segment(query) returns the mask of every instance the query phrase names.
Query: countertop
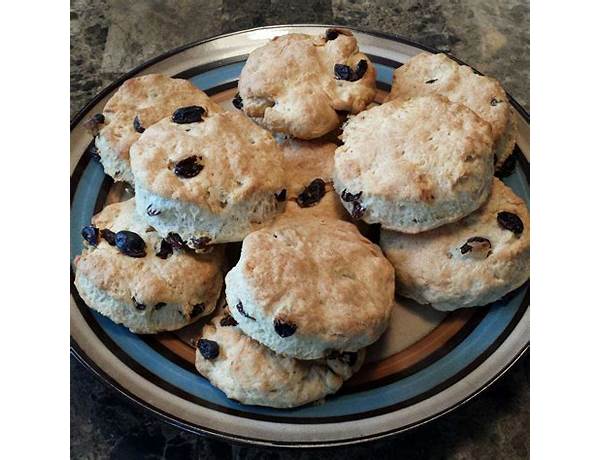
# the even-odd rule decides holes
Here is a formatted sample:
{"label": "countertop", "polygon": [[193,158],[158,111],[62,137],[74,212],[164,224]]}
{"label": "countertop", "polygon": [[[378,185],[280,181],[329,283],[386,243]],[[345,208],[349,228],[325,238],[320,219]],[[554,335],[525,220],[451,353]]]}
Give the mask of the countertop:
{"label": "countertop", "polygon": [[[520,0],[505,0],[501,2],[483,2],[479,0],[428,1],[360,0],[249,0],[242,2],[227,0],[179,1],[151,0],[71,0],[71,115],[75,113],[101,89],[127,71],[150,58],[180,45],[219,34],[266,25],[300,23],[322,23],[346,25],[394,33],[453,54],[486,74],[495,77],[529,111],[529,2]],[[360,446],[323,451],[302,452],[273,450],[234,446],[182,432],[137,408],[107,387],[71,357],[71,457],[79,459],[119,459],[206,458],[231,459],[387,458],[512,459],[529,458],[529,353],[503,377],[486,391],[449,415],[393,439]]]}

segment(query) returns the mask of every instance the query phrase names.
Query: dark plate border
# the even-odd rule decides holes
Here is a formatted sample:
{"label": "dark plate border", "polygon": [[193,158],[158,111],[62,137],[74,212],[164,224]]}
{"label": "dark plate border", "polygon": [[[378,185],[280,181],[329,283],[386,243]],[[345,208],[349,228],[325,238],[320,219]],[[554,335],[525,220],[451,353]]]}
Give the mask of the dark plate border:
{"label": "dark plate border", "polygon": [[[147,403],[127,390],[101,369],[85,354],[71,336],[71,353],[85,366],[125,397],[180,428],[196,433],[204,434],[239,443],[251,443],[265,445],[297,447],[321,447],[352,444],[378,439],[400,433],[433,420],[451,411],[465,403],[487,388],[507,371],[529,348],[529,342],[517,353],[511,361],[484,385],[467,397],[448,408],[412,424],[378,434],[332,442],[300,443],[270,442],[258,439],[240,437],[194,425],[167,413]],[[70,127],[71,131],[96,104],[129,78],[156,63],[190,48],[222,38],[252,31],[284,27],[310,26],[315,27],[335,27],[335,25],[313,24],[287,24],[253,28],[217,36],[187,44],[164,53],[134,68],[102,90],[73,117]],[[479,358],[486,355],[482,362],[497,349],[519,322],[529,305],[529,287],[519,311],[505,330],[498,338]],[[396,34],[391,34],[359,28],[344,27],[351,30],[394,41],[435,53],[441,52]],[[71,177],[71,200],[81,173],[85,169],[85,165],[80,166],[84,154],[76,166]],[[529,125],[530,119],[528,112],[508,93],[508,98],[512,105]],[[529,183],[529,162],[519,150],[517,157],[525,172]],[[469,369],[467,374],[480,364],[474,362],[462,371]],[[465,63],[451,54],[445,53],[460,64]],[[90,159],[85,159],[85,164]]]}

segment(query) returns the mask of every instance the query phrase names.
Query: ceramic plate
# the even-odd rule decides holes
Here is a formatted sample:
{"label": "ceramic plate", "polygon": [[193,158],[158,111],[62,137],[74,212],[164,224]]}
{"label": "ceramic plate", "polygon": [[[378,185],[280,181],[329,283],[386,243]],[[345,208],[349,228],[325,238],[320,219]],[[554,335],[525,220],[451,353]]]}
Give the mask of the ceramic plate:
{"label": "ceramic plate", "polygon": [[[299,447],[349,444],[386,437],[417,426],[442,415],[468,400],[488,386],[510,367],[529,346],[529,288],[526,284],[508,298],[488,306],[445,314],[401,300],[394,311],[391,326],[382,339],[369,349],[367,362],[361,371],[343,386],[341,391],[320,404],[285,410],[243,405],[228,399],[196,372],[193,365],[194,351],[192,340],[201,324],[190,326],[181,331],[150,336],[136,335],[89,309],[77,294],[71,277],[71,335],[72,353],[98,376],[133,401],[181,428],[238,442]],[[217,37],[177,49],[140,66],[102,92],[77,115],[71,124],[71,260],[82,251],[80,230],[107,203],[126,198],[130,192],[104,175],[101,165],[88,154],[92,140],[81,124],[90,114],[101,112],[105,103],[125,78],[156,72],[188,79],[225,107],[235,111],[230,102],[236,92],[237,80],[249,52],[276,36],[292,32],[322,33],[328,26],[298,25],[261,28]],[[362,51],[367,53],[377,68],[378,102],[389,92],[393,71],[409,58],[427,48],[399,37],[354,30]],[[511,102],[518,121],[517,168],[504,181],[529,204],[529,119],[527,114],[511,97]]]}

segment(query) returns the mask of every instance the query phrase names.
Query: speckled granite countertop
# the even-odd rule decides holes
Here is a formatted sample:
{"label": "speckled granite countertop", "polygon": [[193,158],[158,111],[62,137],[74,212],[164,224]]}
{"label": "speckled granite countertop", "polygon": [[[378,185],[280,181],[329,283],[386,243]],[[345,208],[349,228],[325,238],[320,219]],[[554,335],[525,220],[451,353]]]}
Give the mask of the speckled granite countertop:
{"label": "speckled granite countertop", "polygon": [[[293,23],[335,23],[399,34],[418,42],[450,52],[483,72],[499,79],[505,87],[525,108],[529,110],[529,2],[521,0],[483,2],[479,0],[399,0],[249,0],[242,2],[227,0],[71,0],[71,114],[75,113],[102,88],[131,68],[156,55],[178,46],[215,35],[265,25]],[[183,433],[124,401],[71,357],[71,457],[79,459],[113,459],[212,458],[225,459],[354,458],[402,459],[423,458],[476,459],[529,458],[529,355],[526,355],[499,381],[481,395],[449,415],[394,439],[352,448],[340,448],[325,452],[277,451],[233,446]]]}

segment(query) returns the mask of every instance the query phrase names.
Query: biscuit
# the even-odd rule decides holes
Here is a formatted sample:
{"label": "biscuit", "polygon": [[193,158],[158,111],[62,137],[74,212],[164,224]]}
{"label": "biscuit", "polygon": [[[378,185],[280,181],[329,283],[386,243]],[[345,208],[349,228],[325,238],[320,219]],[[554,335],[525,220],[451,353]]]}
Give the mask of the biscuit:
{"label": "biscuit", "polygon": [[476,74],[471,68],[465,65],[460,65],[443,53],[435,54],[424,52],[415,56],[403,65],[394,71],[392,86],[389,99],[395,99],[406,100],[414,97],[435,94],[443,95],[453,102],[460,103],[467,106],[490,124],[492,131],[496,167],[499,168],[512,152],[514,148],[516,139],[516,124],[507,95],[498,81],[492,78]]}
{"label": "biscuit", "polygon": [[406,101],[395,99],[352,117],[344,127],[342,138],[344,144],[337,149],[335,155],[334,186],[344,205],[354,218],[370,223],[380,223],[382,227],[408,233],[418,233],[458,220],[477,209],[488,197],[493,175],[492,137],[490,125],[464,105],[450,102],[447,98],[435,95],[416,98]]}
{"label": "biscuit", "polygon": [[[122,324],[137,333],[153,333],[180,328],[213,311],[220,294],[223,282],[222,266],[223,257],[221,248],[215,248],[212,253],[200,255],[167,247],[157,233],[147,226],[135,212],[135,197],[127,201],[109,205],[92,219],[92,227],[85,227],[92,236],[92,244],[86,244],[82,253],[75,261],[75,283],[80,295],[87,305],[117,323]],[[135,232],[143,240],[141,253],[127,253],[127,246],[122,244],[120,231]]]}
{"label": "biscuit", "polygon": [[529,277],[529,216],[526,204],[498,179],[494,179],[491,195],[485,204],[477,211],[458,222],[416,235],[409,235],[386,230],[382,231],[380,244],[384,252],[395,268],[398,294],[411,298],[422,304],[429,304],[439,310],[449,311],[464,307],[483,306],[495,301],[522,285]]}
{"label": "biscuit", "polygon": [[187,80],[176,79],[160,74],[151,74],[126,80],[118,90],[108,101],[103,110],[104,123],[92,123],[94,129],[97,133],[95,143],[106,174],[110,175],[116,181],[123,181],[133,184],[134,179],[131,170],[129,158],[129,151],[131,146],[140,136],[140,132],[162,119],[170,115],[179,107],[196,105],[204,107],[206,110],[218,112],[222,111],[219,105],[212,102],[207,95]]}
{"label": "biscuit", "polygon": [[245,404],[282,408],[291,408],[319,400],[337,391],[346,380],[360,368],[364,360],[365,352],[338,354],[326,359],[308,361],[291,358],[279,355],[242,333],[235,321],[226,310],[218,315],[202,329],[201,340],[214,342],[208,353],[205,349],[206,342],[199,341],[196,353],[196,367],[199,372],[230,398]]}
{"label": "biscuit", "polygon": [[312,139],[322,136],[340,125],[346,112],[354,114],[364,110],[376,95],[375,68],[366,55],[359,51],[356,39],[349,31],[338,30],[324,35],[290,34],[276,37],[263,46],[251,52],[241,73],[238,86],[244,112],[270,131],[285,133],[300,139]]}
{"label": "biscuit", "polygon": [[350,218],[339,197],[333,189],[333,167],[336,144],[319,140],[305,141],[288,139],[281,142],[284,161],[284,170],[286,178],[287,200],[285,211],[277,220],[290,217],[307,216],[349,220]]}
{"label": "biscuit", "polygon": [[131,163],[135,181],[135,189],[138,213],[163,236],[176,232],[189,247],[199,250],[210,244],[240,241],[253,230],[267,223],[284,209],[285,183],[281,150],[269,133],[238,112],[209,113],[201,121],[180,124],[166,118],[147,129],[131,148]]}
{"label": "biscuit", "polygon": [[238,264],[226,275],[226,297],[232,313],[243,332],[280,354],[301,359],[315,359],[327,356],[332,352],[358,351],[377,340],[387,327],[393,305],[394,283],[393,269],[378,247],[362,236],[353,224],[339,220],[306,218],[286,219],[275,226],[253,232],[244,239]]}

